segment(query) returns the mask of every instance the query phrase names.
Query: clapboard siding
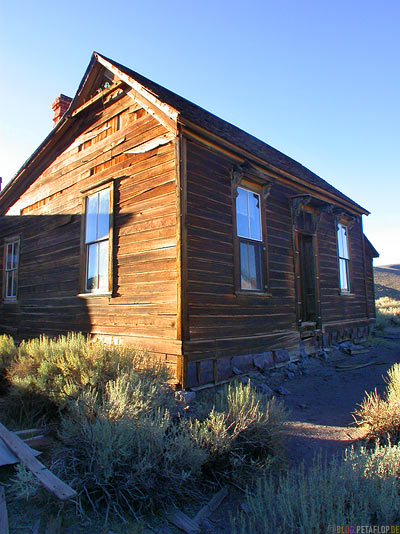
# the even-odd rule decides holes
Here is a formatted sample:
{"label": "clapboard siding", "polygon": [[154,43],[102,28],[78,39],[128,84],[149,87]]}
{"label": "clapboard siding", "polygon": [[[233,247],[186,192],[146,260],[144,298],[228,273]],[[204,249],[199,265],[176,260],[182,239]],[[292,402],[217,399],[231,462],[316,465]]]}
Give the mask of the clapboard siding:
{"label": "clapboard siding", "polygon": [[190,342],[217,339],[219,348],[223,351],[224,341],[243,336],[256,336],[295,328],[292,243],[290,238],[292,233],[290,210],[287,198],[282,198],[279,188],[273,189],[268,201],[266,210],[268,241],[270,296],[236,295],[234,285],[234,257],[230,171],[233,161],[206,148],[190,140],[187,144],[187,248],[188,262],[187,299]]}
{"label": "clapboard siding", "polygon": [[[45,168],[8,211],[21,216],[10,216],[5,218],[13,222],[13,234],[22,234],[21,247],[18,303],[0,306],[0,329],[14,333],[21,337],[29,337],[43,333],[53,335],[73,330],[89,332],[98,336],[126,336],[134,342],[137,337],[142,345],[150,337],[152,351],[159,346],[161,352],[168,352],[162,346],[163,339],[177,340],[177,311],[176,198],[175,141],[170,142],[137,155],[128,152],[134,148],[167,133],[166,129],[125,94],[121,94],[103,108],[98,102],[82,114],[79,132],[75,129],[69,133],[69,146],[47,162]],[[110,179],[114,181],[114,234],[113,241],[114,284],[112,297],[80,297],[80,255],[82,204],[83,194],[102,182]],[[120,114],[120,130],[111,131],[117,114]]]}

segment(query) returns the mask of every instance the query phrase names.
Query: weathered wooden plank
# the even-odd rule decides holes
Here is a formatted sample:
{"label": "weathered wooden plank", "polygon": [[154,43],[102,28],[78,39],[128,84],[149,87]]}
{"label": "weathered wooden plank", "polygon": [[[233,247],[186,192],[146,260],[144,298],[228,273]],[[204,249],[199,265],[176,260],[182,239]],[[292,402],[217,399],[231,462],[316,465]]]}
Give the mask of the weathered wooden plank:
{"label": "weathered wooden plank", "polygon": [[0,534],[9,534],[8,517],[7,508],[6,504],[5,491],[3,486],[0,486]]}
{"label": "weathered wooden plank", "polygon": [[18,458],[32,473],[43,485],[49,491],[61,500],[69,499],[76,496],[76,492],[69,486],[63,482],[33,456],[24,445],[23,441],[19,438],[0,423],[0,437]]}

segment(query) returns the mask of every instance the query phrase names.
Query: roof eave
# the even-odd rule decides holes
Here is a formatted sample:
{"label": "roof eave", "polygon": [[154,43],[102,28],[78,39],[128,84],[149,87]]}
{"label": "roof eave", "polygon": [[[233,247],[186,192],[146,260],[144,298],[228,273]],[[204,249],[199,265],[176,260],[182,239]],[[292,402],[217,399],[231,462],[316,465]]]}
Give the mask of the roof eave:
{"label": "roof eave", "polygon": [[369,215],[370,212],[349,198],[346,199],[335,195],[331,192],[324,189],[285,171],[263,159],[247,151],[241,147],[230,142],[210,131],[194,123],[181,114],[178,116],[178,123],[188,130],[192,130],[207,139],[221,145],[234,152],[241,155],[257,164],[267,168],[273,173],[291,182],[317,192],[320,196],[331,199],[337,203],[353,210],[360,215]]}

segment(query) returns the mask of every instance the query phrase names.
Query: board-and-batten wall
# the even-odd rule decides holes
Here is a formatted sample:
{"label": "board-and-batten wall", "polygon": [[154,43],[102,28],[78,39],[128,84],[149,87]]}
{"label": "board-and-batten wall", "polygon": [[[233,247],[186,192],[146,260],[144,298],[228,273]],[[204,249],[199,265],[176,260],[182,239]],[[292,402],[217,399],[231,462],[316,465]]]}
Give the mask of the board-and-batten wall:
{"label": "board-and-batten wall", "polygon": [[[103,107],[99,102],[83,113],[79,122],[80,130],[70,132],[70,146],[55,158],[12,207],[10,213],[22,213],[5,218],[13,222],[13,232],[22,234],[19,280],[19,304],[3,304],[0,309],[0,329],[18,324],[16,336],[23,338],[43,333],[53,335],[72,330],[81,330],[143,345],[174,366],[181,348],[177,340],[177,221],[175,149],[175,140],[142,153],[130,154],[126,152],[169,132],[142,109],[128,96],[121,95]],[[80,256],[82,199],[94,186],[112,178],[114,186],[114,215],[113,254],[114,288],[113,297],[80,297]]]}

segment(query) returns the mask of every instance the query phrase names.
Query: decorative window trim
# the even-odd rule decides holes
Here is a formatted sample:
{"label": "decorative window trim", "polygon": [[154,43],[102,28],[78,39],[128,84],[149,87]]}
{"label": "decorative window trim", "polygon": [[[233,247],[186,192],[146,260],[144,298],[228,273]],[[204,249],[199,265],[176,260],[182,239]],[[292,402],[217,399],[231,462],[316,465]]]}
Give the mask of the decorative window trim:
{"label": "decorative window trim", "polygon": [[[104,183],[104,182],[84,192],[82,199],[82,212],[81,235],[81,277],[79,297],[112,296],[113,290],[113,217],[114,195],[114,184],[112,179]],[[108,231],[108,237],[104,237],[94,239],[87,242],[87,203],[89,198],[99,194],[103,191],[109,191],[109,208]],[[99,249],[101,243],[107,241],[108,245],[107,272],[107,281],[104,287],[90,289],[88,286],[88,276],[87,276],[89,265],[89,247],[97,244]],[[96,225],[98,220],[96,218]]]}
{"label": "decorative window trim", "polygon": [[[17,302],[18,292],[20,253],[21,239],[19,235],[10,237],[4,239],[3,269],[3,303],[12,303]],[[8,253],[10,245],[11,247],[13,257],[15,254],[15,246],[17,246],[16,260],[12,264],[8,266]],[[8,291],[10,285],[9,280],[11,280],[11,295]]]}
{"label": "decorative window trim", "polygon": [[[240,295],[253,296],[251,295],[268,296],[269,282],[267,244],[266,211],[265,204],[271,190],[272,182],[270,178],[257,168],[246,161],[241,165],[234,165],[231,170],[232,213],[233,219],[234,273],[234,286],[235,294]],[[238,188],[253,192],[258,195],[260,204],[259,208],[260,220],[261,240],[251,240],[238,234],[237,208]],[[241,266],[240,247],[241,243],[250,242],[259,243],[259,253],[261,256],[261,283],[259,288],[255,289],[250,289],[242,288],[241,279]]]}

